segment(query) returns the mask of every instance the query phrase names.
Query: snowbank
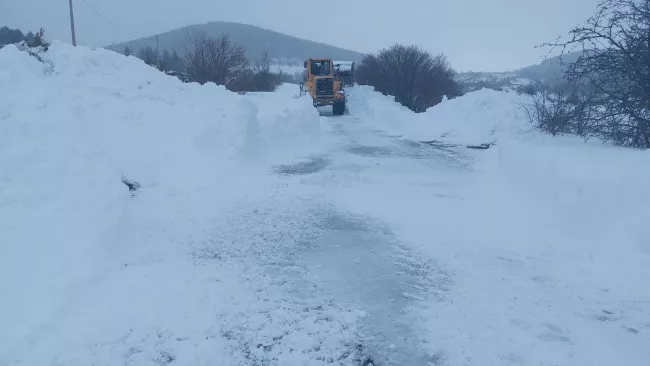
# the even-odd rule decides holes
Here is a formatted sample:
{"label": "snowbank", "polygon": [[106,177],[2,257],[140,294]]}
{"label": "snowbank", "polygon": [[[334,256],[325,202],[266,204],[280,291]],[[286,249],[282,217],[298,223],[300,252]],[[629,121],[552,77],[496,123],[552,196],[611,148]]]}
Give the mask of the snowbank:
{"label": "snowbank", "polygon": [[508,93],[487,89],[483,89],[465,95],[459,98],[447,99],[418,116],[416,124],[413,128],[420,136],[430,140],[444,141],[446,143],[464,145],[477,145],[494,142],[503,136],[516,136],[524,126],[525,116],[520,108],[523,98],[515,93]]}
{"label": "snowbank", "polygon": [[[0,352],[3,363],[49,364],[56,359],[67,364],[117,364],[129,359],[139,364],[160,364],[175,358],[185,364],[237,364],[246,358],[236,338],[224,339],[214,327],[229,319],[247,319],[239,312],[257,301],[258,289],[244,281],[240,264],[231,262],[208,268],[196,265],[195,250],[211,239],[209,230],[227,207],[235,206],[252,191],[265,192],[268,164],[283,157],[249,153],[260,150],[259,139],[269,151],[286,151],[288,145],[306,143],[305,135],[318,130],[319,116],[306,98],[271,102],[230,92],[213,84],[186,84],[145,65],[141,60],[102,49],[92,50],[54,42],[49,51],[41,54],[42,62],[10,45],[0,50],[0,298]],[[250,328],[246,334],[249,338],[257,330]],[[276,353],[288,350],[281,346]]]}
{"label": "snowbank", "polygon": [[423,113],[416,114],[396,102],[393,96],[385,96],[368,86],[356,86],[348,90],[350,98],[350,111],[369,119],[375,120],[376,124],[386,132],[419,141],[435,141],[447,144],[460,145],[477,145],[494,142],[503,136],[517,135],[523,130],[527,129],[525,117],[520,107],[524,99],[515,93],[508,93],[485,89],[469,93],[459,98],[446,99]]}
{"label": "snowbank", "polygon": [[323,128],[319,113],[313,106],[311,100],[308,96],[299,97],[299,86],[292,84],[281,84],[275,92],[250,93],[246,94],[249,100],[255,103],[257,110],[257,122],[248,125],[247,136],[252,142],[247,153],[257,161],[267,164],[279,164],[286,163],[297,157],[318,153],[326,148],[322,136]]}
{"label": "snowbank", "polygon": [[378,127],[390,133],[405,134],[412,133],[412,121],[414,114],[407,108],[396,102],[394,96],[387,96],[375,91],[373,87],[362,85],[357,85],[350,88],[346,88],[347,98],[347,107],[351,115],[355,116],[362,120],[371,122]]}

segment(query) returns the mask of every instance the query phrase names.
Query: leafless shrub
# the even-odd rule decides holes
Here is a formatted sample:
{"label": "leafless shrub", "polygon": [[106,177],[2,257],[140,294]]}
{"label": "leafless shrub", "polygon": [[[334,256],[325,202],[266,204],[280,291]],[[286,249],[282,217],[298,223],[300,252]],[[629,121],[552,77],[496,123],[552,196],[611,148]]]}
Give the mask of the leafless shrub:
{"label": "leafless shrub", "polygon": [[522,94],[533,96],[538,92],[539,92],[536,87],[534,83],[530,83],[526,84],[517,86],[515,90],[516,90],[517,93]]}
{"label": "leafless shrub", "polygon": [[532,83],[528,86],[533,92],[529,103],[524,105],[523,108],[531,123],[537,128],[553,135],[572,134],[576,134],[587,138],[591,135],[587,123],[589,115],[589,100],[584,93],[580,93],[569,85],[559,85],[553,86],[537,81]]}
{"label": "leafless shrub", "polygon": [[581,98],[586,100],[584,120],[572,120],[571,122],[582,126],[585,133],[624,146],[650,149],[650,2],[646,0],[604,0],[599,5],[595,14],[582,26],[573,28],[568,41],[547,44],[553,47],[561,47],[564,53],[568,48],[581,50],[581,55],[575,63],[569,65],[566,74],[567,82],[582,94]]}
{"label": "leafless shrub", "polygon": [[281,83],[280,79],[280,75],[271,71],[269,55],[265,52],[260,60],[256,62],[253,68],[255,81],[255,86],[258,91],[274,91]]}
{"label": "leafless shrub", "polygon": [[451,68],[446,58],[443,54],[432,55],[428,52],[416,46],[407,46],[396,44],[386,49],[382,50],[376,55],[367,55],[356,68],[356,83],[374,86],[376,90],[384,94],[395,96],[396,101],[416,112],[423,112],[428,108],[441,102],[444,96],[453,97],[460,95],[460,88],[455,79],[455,73]]}
{"label": "leafless shrub", "polygon": [[234,92],[244,92],[255,91],[256,87],[255,84],[254,73],[252,68],[246,68],[237,74],[237,76],[233,78],[229,81],[227,85],[227,89]]}
{"label": "leafless shrub", "polygon": [[186,68],[193,81],[203,84],[209,82],[213,82],[219,85],[226,85],[247,69],[250,64],[246,56],[244,47],[232,41],[229,34],[224,34],[217,38],[211,38],[206,33],[200,32],[188,37],[185,47],[186,59],[185,57]]}
{"label": "leafless shrub", "polygon": [[251,66],[241,72],[227,84],[227,88],[232,91],[241,92],[255,91],[264,92],[270,92],[275,90],[281,83],[281,75],[271,71],[270,59],[268,53],[264,53],[260,59]]}

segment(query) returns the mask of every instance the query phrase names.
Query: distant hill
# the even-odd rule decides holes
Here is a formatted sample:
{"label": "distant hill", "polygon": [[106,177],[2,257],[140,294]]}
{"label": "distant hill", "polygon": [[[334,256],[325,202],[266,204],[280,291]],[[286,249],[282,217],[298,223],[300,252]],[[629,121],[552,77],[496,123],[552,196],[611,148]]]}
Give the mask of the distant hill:
{"label": "distant hill", "polygon": [[[169,31],[158,35],[159,47],[161,51],[165,49],[171,52],[175,50],[181,57],[185,52],[183,47],[186,43],[186,35],[204,32],[211,37],[217,37],[225,33],[230,33],[232,40],[237,42],[246,48],[248,57],[252,60],[259,59],[265,51],[270,57],[288,65],[297,64],[310,57],[329,57],[342,60],[359,60],[363,57],[362,53],[322,43],[307,40],[251,25],[229,22],[210,22],[205,24],[192,25]],[[105,47],[121,53],[127,45],[137,53],[139,49],[149,46],[156,47],[156,35]]]}
{"label": "distant hill", "polygon": [[567,65],[576,62],[581,54],[581,52],[571,52],[561,56],[550,57],[544,60],[539,64],[522,68],[512,72],[521,78],[532,79],[540,79],[544,80],[555,79],[562,77],[566,69]]}
{"label": "distant hill", "polygon": [[498,90],[508,90],[517,89],[526,86],[532,81],[539,80],[551,85],[561,85],[565,82],[563,78],[567,66],[575,62],[581,54],[581,52],[572,52],[559,56],[549,57],[538,64],[525,67],[515,70],[507,72],[467,72],[459,73],[457,78],[463,86],[465,92],[471,91],[483,88],[488,88]]}

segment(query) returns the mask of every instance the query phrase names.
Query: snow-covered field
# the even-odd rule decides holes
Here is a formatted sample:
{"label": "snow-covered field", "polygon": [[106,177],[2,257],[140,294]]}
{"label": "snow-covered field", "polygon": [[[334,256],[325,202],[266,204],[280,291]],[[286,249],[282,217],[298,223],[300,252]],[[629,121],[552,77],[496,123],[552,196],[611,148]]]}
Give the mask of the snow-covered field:
{"label": "snow-covered field", "polygon": [[292,75],[293,75],[304,72],[304,68],[302,64],[296,65],[288,65],[272,64],[271,67],[271,71],[277,73],[281,72],[285,74]]}
{"label": "snow-covered field", "polygon": [[[519,106],[524,97],[511,93],[482,90],[443,103],[417,116],[367,87],[350,88],[349,114],[342,117],[320,116],[307,98],[298,98],[296,85],[284,85],[276,92],[239,95],[214,85],[184,84],[149,67],[136,58],[57,43],[39,60],[9,45],[0,52],[0,365],[363,365],[372,360],[375,365],[650,365],[650,232],[649,152],[623,149],[567,137],[555,138],[531,131]],[[465,148],[493,142],[487,151]]]}

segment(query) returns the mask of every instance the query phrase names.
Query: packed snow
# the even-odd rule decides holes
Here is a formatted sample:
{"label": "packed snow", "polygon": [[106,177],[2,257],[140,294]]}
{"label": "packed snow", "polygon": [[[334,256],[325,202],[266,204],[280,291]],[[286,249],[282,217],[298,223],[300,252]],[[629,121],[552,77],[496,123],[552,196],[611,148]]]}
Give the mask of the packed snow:
{"label": "packed snow", "polygon": [[[348,115],[322,117],[295,85],[282,85],[277,92],[240,95],[213,84],[182,83],[133,57],[56,42],[37,58],[10,45],[0,52],[0,365],[175,365],[487,365],[648,365],[650,361],[650,192],[648,188],[650,152],[619,148],[571,137],[551,137],[531,129],[520,107],[527,99],[515,93],[483,90],[445,101],[417,115],[367,86],[348,88]],[[485,144],[487,149],[466,148]]]}

